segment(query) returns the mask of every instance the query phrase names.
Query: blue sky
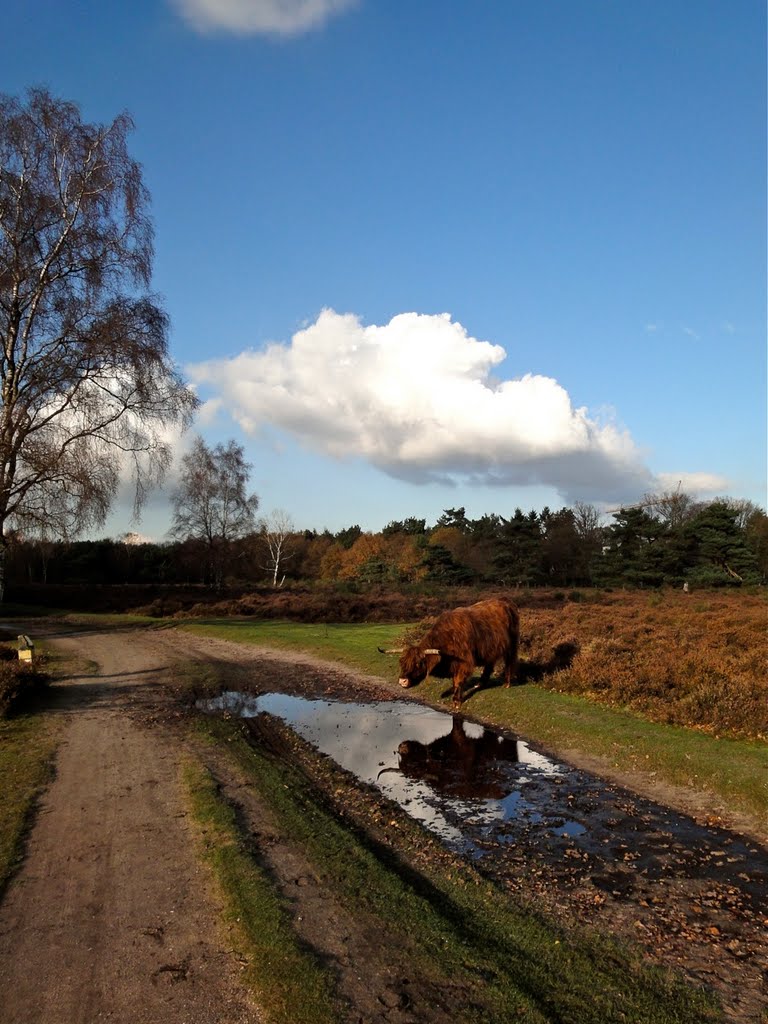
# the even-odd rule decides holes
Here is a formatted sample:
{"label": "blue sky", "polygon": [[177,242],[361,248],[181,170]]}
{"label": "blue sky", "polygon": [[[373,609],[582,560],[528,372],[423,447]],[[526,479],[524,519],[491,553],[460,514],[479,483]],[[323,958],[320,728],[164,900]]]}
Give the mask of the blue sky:
{"label": "blue sky", "polygon": [[[137,122],[130,149],[144,167],[156,229],[155,284],[172,318],[171,352],[204,401],[196,428],[210,443],[233,437],[245,446],[263,512],[284,508],[298,527],[381,529],[388,521],[417,515],[433,524],[444,508],[464,505],[471,516],[589,501],[609,507],[676,484],[703,496],[726,493],[766,504],[766,13],[759,0],[654,0],[641,4],[599,0],[140,0],[124,5],[59,0],[6,0],[0,42],[0,89],[15,94],[36,83],[80,104],[85,119],[105,121],[127,108]],[[147,506],[140,531],[161,538],[170,523],[167,495],[159,491]],[[130,527],[128,505],[121,499],[105,531],[115,535]]]}

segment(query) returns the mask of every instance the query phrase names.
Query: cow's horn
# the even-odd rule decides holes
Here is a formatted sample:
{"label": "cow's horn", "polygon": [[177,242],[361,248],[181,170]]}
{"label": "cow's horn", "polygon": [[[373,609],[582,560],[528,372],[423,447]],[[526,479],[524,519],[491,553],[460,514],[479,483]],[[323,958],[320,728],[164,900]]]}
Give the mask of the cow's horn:
{"label": "cow's horn", "polygon": [[439,655],[441,653],[439,649],[431,648],[427,649],[425,649],[423,653],[426,654],[435,654]]}
{"label": "cow's horn", "polygon": [[383,774],[390,773],[400,773],[400,769],[396,767],[386,767],[381,770],[377,775],[377,781]]}
{"label": "cow's horn", "polygon": [[376,647],[378,651],[383,654],[398,654],[403,652],[405,648],[391,649],[384,649],[380,647]]}

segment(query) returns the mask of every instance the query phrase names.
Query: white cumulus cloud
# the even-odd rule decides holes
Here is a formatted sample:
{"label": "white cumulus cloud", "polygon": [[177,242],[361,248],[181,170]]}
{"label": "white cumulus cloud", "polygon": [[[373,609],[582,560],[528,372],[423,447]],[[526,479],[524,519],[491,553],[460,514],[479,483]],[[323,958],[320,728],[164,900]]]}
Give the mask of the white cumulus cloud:
{"label": "white cumulus cloud", "polygon": [[208,361],[186,368],[194,383],[213,389],[245,432],[257,434],[270,425],[291,435],[306,447],[336,458],[361,457],[393,477],[416,483],[466,483],[482,485],[549,485],[566,500],[615,501],[635,500],[657,484],[635,443],[624,429],[591,415],[586,408],[575,408],[566,390],[552,377],[528,374],[512,379],[497,379],[494,372],[507,356],[502,346],[475,339],[448,315],[399,314],[385,325],[364,326],[357,316],[325,309],[314,323],[295,334],[289,344],[273,343],[261,351],[245,351],[235,357]]}
{"label": "white cumulus cloud", "polygon": [[222,31],[240,35],[260,34],[291,36],[319,28],[330,18],[355,6],[359,0],[171,0],[173,5],[187,23],[200,32]]}

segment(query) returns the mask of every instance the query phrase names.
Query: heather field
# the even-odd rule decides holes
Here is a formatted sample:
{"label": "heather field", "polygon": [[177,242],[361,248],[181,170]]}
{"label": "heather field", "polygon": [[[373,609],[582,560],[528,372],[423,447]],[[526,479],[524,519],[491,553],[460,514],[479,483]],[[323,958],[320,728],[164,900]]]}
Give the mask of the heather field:
{"label": "heather field", "polygon": [[[574,594],[558,607],[530,606],[523,611],[523,672],[530,671],[542,686],[642,713],[653,721],[701,729],[715,735],[768,740],[768,608],[764,596],[714,592],[690,595],[679,592],[651,593]],[[561,658],[553,657],[552,648],[560,646]]]}

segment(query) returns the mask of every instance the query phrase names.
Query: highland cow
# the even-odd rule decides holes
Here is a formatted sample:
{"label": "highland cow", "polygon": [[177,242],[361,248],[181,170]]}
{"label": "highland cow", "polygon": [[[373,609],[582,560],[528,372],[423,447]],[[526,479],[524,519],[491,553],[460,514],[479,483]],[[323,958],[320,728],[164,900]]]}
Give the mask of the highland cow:
{"label": "highland cow", "polygon": [[481,686],[488,681],[497,662],[503,662],[503,685],[509,687],[517,670],[519,638],[519,615],[516,605],[506,598],[490,598],[469,606],[443,613],[429,629],[420,642],[398,650],[381,653],[400,653],[400,685],[407,687],[417,684],[429,676],[452,679],[454,704],[462,704],[462,687],[472,675],[476,667],[482,667]]}

